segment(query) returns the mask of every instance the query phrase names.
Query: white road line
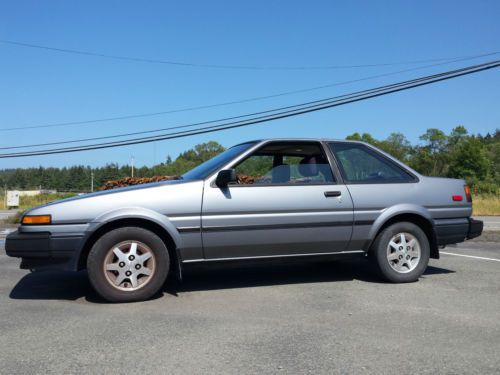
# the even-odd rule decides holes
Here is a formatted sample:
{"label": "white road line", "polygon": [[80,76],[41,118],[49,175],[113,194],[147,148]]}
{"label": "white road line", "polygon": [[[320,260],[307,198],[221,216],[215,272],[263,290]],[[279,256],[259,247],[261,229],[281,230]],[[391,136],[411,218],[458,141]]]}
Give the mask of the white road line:
{"label": "white road line", "polygon": [[485,260],[495,261],[500,262],[500,259],[491,258],[475,256],[459,254],[446,252],[440,251],[440,254],[451,255],[463,257],[478,259]]}

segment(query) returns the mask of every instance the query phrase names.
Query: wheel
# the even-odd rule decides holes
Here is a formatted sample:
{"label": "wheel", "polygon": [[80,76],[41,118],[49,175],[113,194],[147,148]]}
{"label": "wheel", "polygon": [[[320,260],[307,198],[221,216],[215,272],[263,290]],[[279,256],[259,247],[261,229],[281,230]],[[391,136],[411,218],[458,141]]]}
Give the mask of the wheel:
{"label": "wheel", "polygon": [[391,225],[383,230],[377,237],[372,246],[373,258],[378,269],[383,278],[388,281],[396,283],[413,282],[418,280],[425,270],[429,262],[430,248],[428,238],[421,228],[414,224],[409,222],[400,222]]}
{"label": "wheel", "polygon": [[87,261],[87,269],[91,284],[100,296],[111,302],[127,302],[147,300],[160,290],[166,279],[169,271],[170,261],[168,251],[163,241],[157,235],[150,231],[139,227],[123,227],[108,232],[98,239],[90,251]]}

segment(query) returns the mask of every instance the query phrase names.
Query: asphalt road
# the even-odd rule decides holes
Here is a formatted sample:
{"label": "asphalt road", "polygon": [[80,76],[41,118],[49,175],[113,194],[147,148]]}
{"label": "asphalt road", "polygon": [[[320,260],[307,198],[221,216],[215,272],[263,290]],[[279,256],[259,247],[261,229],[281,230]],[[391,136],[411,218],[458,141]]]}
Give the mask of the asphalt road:
{"label": "asphalt road", "polygon": [[500,231],[500,216],[474,216],[474,218],[481,220],[484,222],[484,229],[490,231]]}
{"label": "asphalt road", "polygon": [[283,374],[412,374],[459,373],[500,374],[500,242],[472,242],[445,249],[447,253],[487,258],[483,259],[444,254],[440,260],[432,260],[426,273],[418,283],[395,285],[382,283],[371,271],[365,259],[317,263],[268,264],[251,267],[232,266],[193,269],[186,273],[183,284],[171,280],[164,294],[151,301],[132,304],[105,304],[93,293],[84,273],[31,273],[18,269],[18,260],[6,257],[0,242],[0,374],[56,373],[155,373],[204,374],[208,373]]}

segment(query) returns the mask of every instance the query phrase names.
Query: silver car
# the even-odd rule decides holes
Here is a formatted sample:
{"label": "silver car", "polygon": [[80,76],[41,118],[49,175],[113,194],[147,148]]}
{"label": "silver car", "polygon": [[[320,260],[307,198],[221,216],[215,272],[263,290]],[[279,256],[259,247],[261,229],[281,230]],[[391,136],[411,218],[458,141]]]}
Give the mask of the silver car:
{"label": "silver car", "polygon": [[463,180],[425,177],[383,152],[367,144],[349,141],[298,139],[276,139],[252,141],[236,145],[183,175],[181,179],[88,194],[47,204],[26,212],[18,230],[7,237],[5,250],[9,256],[22,258],[21,268],[39,270],[54,268],[75,271],[86,268],[92,285],[103,298],[110,301],[134,301],[147,299],[160,291],[170,271],[182,278],[182,270],[189,264],[236,260],[323,256],[340,257],[359,255],[371,257],[381,276],[391,282],[414,282],[425,272],[429,258],[439,258],[439,248],[447,244],[460,242],[481,235],[483,223],[471,218],[472,202],[470,191]]}

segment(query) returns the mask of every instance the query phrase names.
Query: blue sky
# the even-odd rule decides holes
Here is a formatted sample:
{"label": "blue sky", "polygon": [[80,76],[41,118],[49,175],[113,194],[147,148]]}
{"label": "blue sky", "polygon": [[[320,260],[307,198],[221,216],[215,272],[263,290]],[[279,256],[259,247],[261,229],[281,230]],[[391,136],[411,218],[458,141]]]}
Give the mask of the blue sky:
{"label": "blue sky", "polygon": [[[26,1],[4,2],[0,5],[0,39],[109,54],[205,64],[274,66],[306,66],[386,63],[472,55],[500,51],[500,1],[286,1],[240,1],[153,1],[143,2],[121,1]],[[161,65],[67,54],[0,44],[0,129],[170,110],[213,104],[323,85],[416,67],[419,64],[352,69],[324,70],[231,70]],[[461,123],[474,133],[492,132],[500,126],[500,71],[495,70],[343,107],[245,128],[149,144],[79,153],[0,160],[0,168],[37,166],[102,165],[109,162],[128,163],[133,154],[138,165],[149,165],[163,161],[169,153],[172,157],[198,143],[215,140],[227,146],[249,139],[269,137],[321,137],[342,138],[354,132],[368,132],[382,139],[392,132],[402,132],[414,143],[427,128],[436,127],[448,131]],[[110,135],[123,132],[146,130],[242,114],[341,94],[472,64],[482,59],[440,66],[353,84],[237,105],[144,118],[77,126],[0,132],[0,147]]]}

